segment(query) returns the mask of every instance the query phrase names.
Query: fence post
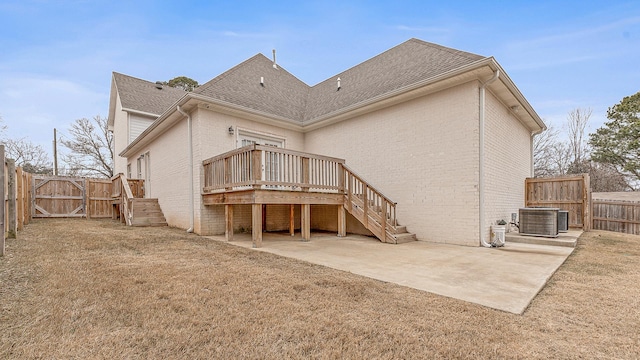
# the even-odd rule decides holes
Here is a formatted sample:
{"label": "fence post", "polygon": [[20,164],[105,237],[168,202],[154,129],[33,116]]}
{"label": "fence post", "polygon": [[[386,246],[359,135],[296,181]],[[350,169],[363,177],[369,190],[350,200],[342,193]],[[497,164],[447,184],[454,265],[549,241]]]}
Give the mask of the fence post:
{"label": "fence post", "polygon": [[7,164],[8,196],[8,238],[15,239],[17,231],[17,219],[16,192],[16,176],[15,161],[11,159],[7,159]]}
{"label": "fence post", "polygon": [[583,194],[583,211],[584,215],[583,224],[583,231],[590,231],[592,228],[593,219],[592,221],[592,202],[591,195],[590,178],[589,174],[583,174],[583,185],[584,189]]}
{"label": "fence post", "polygon": [[0,256],[4,256],[5,252],[5,150],[4,145],[0,145],[0,198],[2,202],[0,209]]}
{"label": "fence post", "polygon": [[24,187],[24,174],[21,167],[16,168],[17,192],[17,230],[20,231],[22,230],[25,222],[24,219],[24,208],[25,204]]}

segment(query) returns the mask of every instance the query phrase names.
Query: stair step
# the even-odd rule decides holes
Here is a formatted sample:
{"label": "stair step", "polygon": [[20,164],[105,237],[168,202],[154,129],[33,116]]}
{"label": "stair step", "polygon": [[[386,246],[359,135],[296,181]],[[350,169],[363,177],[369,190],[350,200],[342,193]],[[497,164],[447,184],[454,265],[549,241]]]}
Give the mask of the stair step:
{"label": "stair step", "polygon": [[165,218],[157,199],[151,198],[135,198],[132,205],[133,214],[133,218],[131,222],[131,226],[145,227],[146,226],[167,226],[166,218]]}
{"label": "stair step", "polygon": [[392,237],[395,238],[395,243],[398,244],[406,243],[410,242],[417,241],[415,234],[408,233],[405,233],[401,234],[397,234]]}
{"label": "stair step", "polygon": [[407,233],[407,229],[406,226],[396,226],[396,230],[395,233],[398,234]]}

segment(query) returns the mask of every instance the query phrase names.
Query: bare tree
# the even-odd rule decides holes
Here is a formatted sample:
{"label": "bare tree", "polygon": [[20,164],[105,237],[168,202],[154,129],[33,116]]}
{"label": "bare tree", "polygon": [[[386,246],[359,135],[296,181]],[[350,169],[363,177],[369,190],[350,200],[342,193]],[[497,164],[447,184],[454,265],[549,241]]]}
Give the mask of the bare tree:
{"label": "bare tree", "polygon": [[11,159],[15,160],[16,166],[22,167],[25,171],[36,174],[46,174],[51,173],[50,163],[48,153],[39,145],[33,143],[26,138],[17,139],[11,139],[5,138],[5,131],[7,130],[7,126],[3,124],[3,120],[0,116],[0,142],[5,146],[6,156]]}
{"label": "bare tree", "polygon": [[552,176],[556,173],[553,167],[552,154],[553,147],[558,141],[558,131],[551,126],[548,126],[547,130],[536,136],[535,135],[533,153],[534,163],[534,177],[540,177]]}
{"label": "bare tree", "polygon": [[84,118],[75,120],[69,131],[71,139],[62,139],[61,144],[71,152],[62,156],[62,160],[68,166],[68,172],[76,175],[105,177],[109,178],[113,176],[113,135],[108,129],[107,119],[97,115],[91,120]]}
{"label": "bare tree", "polygon": [[589,146],[586,139],[587,135],[585,132],[589,123],[592,112],[592,108],[581,109],[583,108],[574,108],[568,115],[566,126],[569,140],[569,144],[573,162],[576,163],[580,163],[587,159],[589,155]]}
{"label": "bare tree", "polygon": [[572,162],[572,152],[569,146],[565,143],[559,140],[559,131],[550,126],[547,130],[534,138],[534,147],[533,151],[534,161],[534,177],[546,177],[564,175],[568,173]]}
{"label": "bare tree", "polygon": [[48,153],[39,145],[33,143],[25,138],[16,140],[8,139],[2,141],[5,146],[7,157],[15,160],[17,166],[22,167],[25,171],[36,174],[49,174],[52,170],[51,168]]}

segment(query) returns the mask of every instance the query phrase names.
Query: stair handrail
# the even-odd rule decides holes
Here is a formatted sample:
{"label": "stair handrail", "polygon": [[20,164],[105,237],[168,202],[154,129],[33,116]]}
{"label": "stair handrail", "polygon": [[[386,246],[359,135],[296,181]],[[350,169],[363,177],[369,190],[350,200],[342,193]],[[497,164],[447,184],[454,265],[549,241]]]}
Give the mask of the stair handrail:
{"label": "stair handrail", "polygon": [[[386,242],[386,239],[388,228],[395,230],[397,229],[396,207],[397,203],[386,196],[379,190],[372,186],[359,175],[347,166],[342,164],[344,176],[345,190],[346,194],[345,201],[352,205],[352,196],[356,195],[351,187],[352,185],[349,176],[353,177],[360,181],[363,185],[363,201],[364,223],[365,227],[369,228],[368,220],[369,214],[369,207],[366,190],[369,189],[383,200],[381,208],[382,211],[381,218],[384,222],[380,224],[382,228],[380,236],[382,242]],[[387,203],[390,207],[390,213],[387,213]]]}
{"label": "stair handrail", "polygon": [[121,186],[121,200],[122,198],[121,204],[123,208],[123,213],[125,217],[126,224],[131,227],[133,215],[133,201],[134,197],[128,182],[123,173],[119,174]]}
{"label": "stair handrail", "polygon": [[368,188],[375,192],[377,194],[388,202],[392,204],[397,205],[397,202],[395,202],[385,195],[379,190],[372,186],[361,176],[356,173],[350,168],[347,165],[343,164],[342,165],[345,171],[345,176],[346,178],[347,173],[351,173],[351,175],[355,177],[365,184],[367,184]]}

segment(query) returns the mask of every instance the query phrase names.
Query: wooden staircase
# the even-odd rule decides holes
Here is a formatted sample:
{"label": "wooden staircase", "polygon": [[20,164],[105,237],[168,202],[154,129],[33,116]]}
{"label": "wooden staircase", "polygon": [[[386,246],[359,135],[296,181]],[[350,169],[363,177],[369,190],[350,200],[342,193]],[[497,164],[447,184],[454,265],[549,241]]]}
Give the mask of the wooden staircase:
{"label": "wooden staircase", "polygon": [[132,202],[132,211],[131,226],[167,226],[166,220],[158,202],[158,199],[146,198],[134,198]]}
{"label": "wooden staircase", "polygon": [[144,191],[141,185],[142,180],[134,180],[128,179],[122,174],[118,174],[112,178],[113,187],[112,196],[114,209],[113,218],[118,219],[130,226],[167,226],[166,219],[158,203],[158,199],[148,198],[144,198]]}
{"label": "wooden staircase", "polygon": [[344,206],[346,210],[366,227],[370,231],[384,243],[400,244],[417,240],[414,234],[409,233],[405,226],[398,225],[396,217],[396,203],[391,201],[379,191],[365,181],[351,170],[347,166],[343,165],[346,183],[345,190],[346,192]]}

